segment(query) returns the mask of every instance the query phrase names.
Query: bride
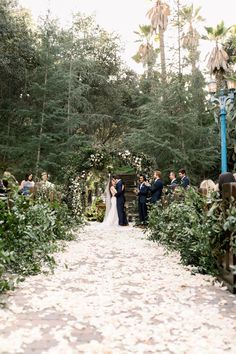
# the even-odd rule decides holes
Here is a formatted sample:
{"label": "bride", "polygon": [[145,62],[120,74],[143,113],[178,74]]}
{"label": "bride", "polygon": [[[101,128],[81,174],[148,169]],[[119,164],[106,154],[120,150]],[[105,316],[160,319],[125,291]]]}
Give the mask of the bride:
{"label": "bride", "polygon": [[117,199],[115,195],[116,195],[117,191],[115,187],[116,186],[116,182],[115,179],[113,179],[109,182],[108,183],[105,191],[106,207],[106,211],[104,220],[102,224],[102,225],[111,226],[118,226],[118,220],[117,203]]}

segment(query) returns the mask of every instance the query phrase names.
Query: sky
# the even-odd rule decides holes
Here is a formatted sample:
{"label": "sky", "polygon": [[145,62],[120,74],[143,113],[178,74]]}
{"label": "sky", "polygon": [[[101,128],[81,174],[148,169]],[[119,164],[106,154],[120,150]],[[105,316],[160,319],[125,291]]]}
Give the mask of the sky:
{"label": "sky", "polygon": [[[80,12],[89,15],[95,15],[98,24],[110,32],[114,31],[120,34],[121,39],[125,49],[122,57],[131,68],[138,72],[142,72],[141,64],[137,64],[132,60],[132,56],[137,52],[138,43],[135,43],[136,37],[133,32],[138,29],[139,24],[148,24],[146,16],[147,11],[155,1],[147,0],[39,0],[18,0],[21,5],[29,9],[36,20],[40,16],[45,14],[49,7],[52,14],[59,18],[62,25],[69,25],[71,21],[72,13]],[[206,20],[199,30],[203,32],[203,26],[214,26],[223,19],[227,27],[236,23],[236,0],[225,0],[221,1],[211,0],[182,0],[180,2],[188,5],[193,4],[201,7],[201,14]],[[210,45],[202,41],[200,44],[202,53],[201,59],[203,63],[210,49]],[[172,39],[167,36],[166,41],[170,43]],[[170,4],[176,0],[169,0]],[[168,44],[167,49],[168,52]]]}

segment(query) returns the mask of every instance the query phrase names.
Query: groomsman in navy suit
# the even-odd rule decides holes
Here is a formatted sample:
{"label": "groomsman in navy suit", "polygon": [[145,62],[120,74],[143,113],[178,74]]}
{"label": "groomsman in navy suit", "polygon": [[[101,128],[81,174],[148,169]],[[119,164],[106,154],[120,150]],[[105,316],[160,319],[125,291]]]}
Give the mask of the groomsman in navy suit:
{"label": "groomsman in navy suit", "polygon": [[169,175],[170,180],[171,182],[168,186],[168,187],[170,191],[174,191],[174,190],[178,185],[178,181],[177,181],[175,172],[171,171]]}
{"label": "groomsman in navy suit", "polygon": [[139,185],[137,193],[138,199],[139,221],[140,220],[140,225],[146,225],[147,221],[147,199],[149,187],[145,184],[146,180],[145,176],[141,175],[140,174],[139,181]]}
{"label": "groomsman in navy suit", "polygon": [[190,183],[189,179],[186,175],[186,173],[185,169],[180,169],[179,172],[179,176],[181,180],[180,184],[185,190],[189,189],[190,185]]}
{"label": "groomsman in navy suit", "polygon": [[146,183],[147,187],[148,186],[151,193],[151,198],[150,202],[153,204],[154,204],[159,200],[161,199],[163,188],[163,183],[161,179],[161,173],[159,170],[155,170],[153,176],[154,176],[154,180],[151,186],[149,183]]}

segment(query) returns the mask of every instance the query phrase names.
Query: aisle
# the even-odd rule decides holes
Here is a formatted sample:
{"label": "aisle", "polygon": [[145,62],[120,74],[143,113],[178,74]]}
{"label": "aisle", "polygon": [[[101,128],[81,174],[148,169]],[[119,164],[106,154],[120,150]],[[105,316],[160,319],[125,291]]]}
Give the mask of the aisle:
{"label": "aisle", "polygon": [[235,353],[236,343],[236,297],[221,288],[212,285],[213,277],[193,274],[179,265],[177,255],[165,255],[162,248],[146,240],[141,231],[135,228],[127,227],[104,231],[99,224],[92,224],[79,233],[76,241],[69,242],[66,252],[56,255],[59,263],[54,275],[40,275],[28,278],[19,288],[8,297],[8,307],[0,310],[0,353],[74,354],[85,353],[103,354],[154,353],[198,354]]}

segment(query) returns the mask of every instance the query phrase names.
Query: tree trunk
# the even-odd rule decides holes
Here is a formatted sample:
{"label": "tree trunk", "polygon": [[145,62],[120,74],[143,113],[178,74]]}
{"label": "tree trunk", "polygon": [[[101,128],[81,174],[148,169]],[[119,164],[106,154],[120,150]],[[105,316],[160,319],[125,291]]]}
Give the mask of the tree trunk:
{"label": "tree trunk", "polygon": [[68,123],[67,130],[68,136],[70,136],[71,131],[70,126],[70,122],[71,106],[71,96],[72,80],[72,53],[70,56],[70,60],[69,75],[68,92],[67,110],[67,125]]}
{"label": "tree trunk", "polygon": [[191,63],[191,67],[192,75],[194,76],[196,72],[196,62],[194,50],[193,48],[191,51],[192,52],[191,55],[192,56]]}
{"label": "tree trunk", "polygon": [[197,64],[196,66],[198,59],[199,61],[199,56],[198,47],[195,45],[191,45],[190,50],[189,48],[189,53],[190,57],[191,67],[192,75],[194,76],[196,74],[197,70]]}
{"label": "tree trunk", "polygon": [[6,145],[3,158],[3,162],[5,163],[7,158],[7,154],[9,146],[9,142],[10,136],[11,126],[10,113],[8,114],[7,127],[7,136]]}
{"label": "tree trunk", "polygon": [[161,64],[161,68],[162,82],[165,82],[166,80],[166,66],[165,53],[164,36],[164,30],[159,26],[160,45],[160,50]]}
{"label": "tree trunk", "polygon": [[225,71],[221,69],[214,72],[217,86],[217,92],[218,92],[222,89],[226,89],[226,84],[224,74],[225,76]]}
{"label": "tree trunk", "polygon": [[43,100],[41,116],[40,127],[39,134],[39,138],[37,152],[36,166],[35,173],[36,177],[38,175],[40,159],[41,157],[41,152],[42,140],[43,130],[45,118],[46,99],[46,89],[48,78],[48,59],[49,53],[47,53],[47,59],[45,68],[44,81],[44,89]]}
{"label": "tree trunk", "polygon": [[178,0],[177,3],[177,9],[178,25],[178,71],[180,77],[181,75],[181,34],[180,17],[180,0]]}

